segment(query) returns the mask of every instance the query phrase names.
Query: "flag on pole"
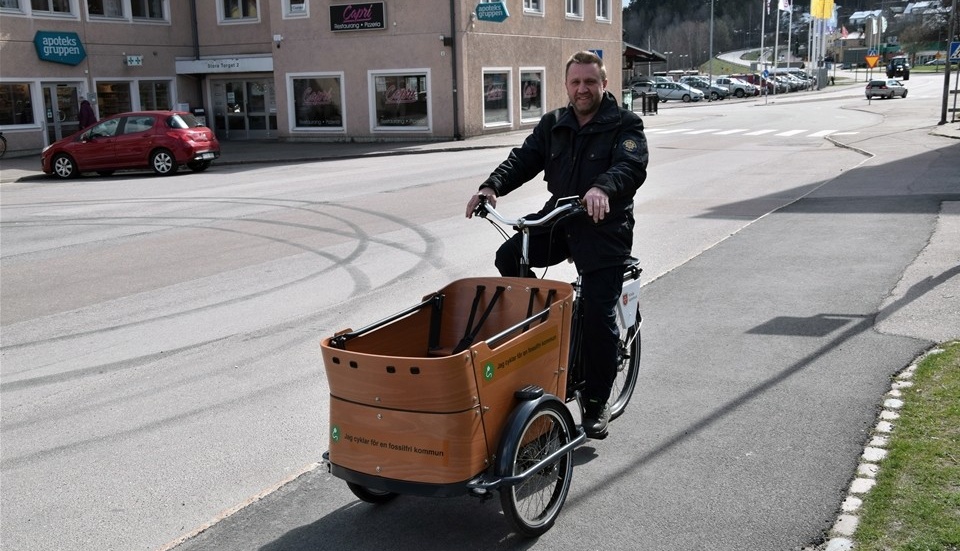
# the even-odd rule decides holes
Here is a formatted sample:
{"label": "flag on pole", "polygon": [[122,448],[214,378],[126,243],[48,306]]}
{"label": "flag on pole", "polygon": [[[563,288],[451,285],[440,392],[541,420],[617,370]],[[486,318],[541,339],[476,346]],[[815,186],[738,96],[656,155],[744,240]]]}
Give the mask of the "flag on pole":
{"label": "flag on pole", "polygon": [[845,26],[841,26],[841,35],[844,39],[848,38],[849,33]]}
{"label": "flag on pole", "polygon": [[782,11],[789,11],[790,9],[790,0],[779,0],[779,10]]}
{"label": "flag on pole", "polygon": [[829,19],[833,17],[834,5],[833,0],[811,0],[811,17],[818,19]]}

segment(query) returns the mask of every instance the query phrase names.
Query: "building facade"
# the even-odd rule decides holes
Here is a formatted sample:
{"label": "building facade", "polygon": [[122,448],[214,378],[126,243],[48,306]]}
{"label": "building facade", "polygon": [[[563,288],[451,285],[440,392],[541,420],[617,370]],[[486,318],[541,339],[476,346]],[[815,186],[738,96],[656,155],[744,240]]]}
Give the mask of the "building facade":
{"label": "building facade", "polygon": [[563,75],[566,58],[579,49],[598,51],[608,67],[609,89],[620,90],[622,56],[621,11],[616,0],[389,0],[353,3],[337,0],[0,0],[0,127],[13,151],[35,151],[78,130],[79,101],[89,99],[100,118],[120,112],[145,109],[182,109],[201,114],[222,140],[358,141],[447,140],[531,127],[545,111],[566,104]]}

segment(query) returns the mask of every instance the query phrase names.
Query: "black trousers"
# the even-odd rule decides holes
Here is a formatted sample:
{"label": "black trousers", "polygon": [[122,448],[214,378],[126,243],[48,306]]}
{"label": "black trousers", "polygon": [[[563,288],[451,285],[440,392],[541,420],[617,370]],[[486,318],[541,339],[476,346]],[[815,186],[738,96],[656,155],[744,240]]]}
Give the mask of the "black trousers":
{"label": "black trousers", "polygon": [[[616,315],[616,306],[622,292],[624,267],[620,265],[588,271],[578,265],[578,270],[581,275],[582,339],[585,380],[584,398],[588,401],[593,400],[605,403],[609,397],[617,371],[619,332]],[[552,233],[547,232],[531,234],[529,246],[530,266],[539,268],[557,264],[567,259],[569,252],[562,229]],[[501,275],[507,277],[536,277],[531,270],[521,275],[520,268],[522,236],[518,233],[506,241],[497,251],[495,264]]]}

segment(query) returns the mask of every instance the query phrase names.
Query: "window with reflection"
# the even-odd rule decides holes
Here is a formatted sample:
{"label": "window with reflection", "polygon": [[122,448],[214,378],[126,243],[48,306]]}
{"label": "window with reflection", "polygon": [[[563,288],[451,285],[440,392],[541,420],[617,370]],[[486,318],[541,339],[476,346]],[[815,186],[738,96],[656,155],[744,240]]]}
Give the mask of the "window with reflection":
{"label": "window with reflection", "polygon": [[258,0],[222,0],[222,11],[221,13],[223,21],[233,21],[247,19],[254,19],[258,18]]}
{"label": "window with reflection", "polygon": [[31,84],[27,83],[0,83],[0,125],[10,125],[33,124],[34,120],[33,108],[31,100]]}
{"label": "window with reflection", "polygon": [[375,111],[375,129],[428,130],[430,125],[429,116],[429,92],[428,73],[416,73],[404,74],[379,74],[373,76]]}
{"label": "window with reflection", "polygon": [[31,0],[31,8],[33,12],[43,12],[56,13],[71,14],[72,12],[70,4],[70,0]]}
{"label": "window with reflection", "polygon": [[521,121],[539,120],[542,116],[544,112],[543,105],[543,92],[542,88],[543,78],[543,70],[522,70],[520,82],[521,96]]}
{"label": "window with reflection", "polygon": [[483,79],[483,94],[484,126],[492,126],[510,124],[511,120],[509,108],[509,82],[510,74],[506,71],[484,72]]}
{"label": "window with reflection", "polygon": [[344,128],[343,113],[343,102],[342,79],[340,75],[319,76],[292,78],[293,103],[295,111],[295,127],[301,129],[313,129],[317,128],[336,129],[340,130]]}

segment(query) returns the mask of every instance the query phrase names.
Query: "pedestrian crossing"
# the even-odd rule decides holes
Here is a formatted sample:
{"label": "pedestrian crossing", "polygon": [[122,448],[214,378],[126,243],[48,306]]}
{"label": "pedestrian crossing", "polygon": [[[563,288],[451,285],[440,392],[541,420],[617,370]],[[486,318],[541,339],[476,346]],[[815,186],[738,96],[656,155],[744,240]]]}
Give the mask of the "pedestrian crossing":
{"label": "pedestrian crossing", "polygon": [[649,134],[668,135],[672,134],[693,135],[709,135],[728,136],[737,135],[754,137],[758,136],[779,137],[796,137],[821,138],[827,136],[838,136],[859,134],[855,131],[842,131],[835,129],[812,130],[808,129],[781,129],[767,128],[763,129],[735,128],[729,129],[709,128],[705,129],[673,128],[645,128],[644,133]]}

